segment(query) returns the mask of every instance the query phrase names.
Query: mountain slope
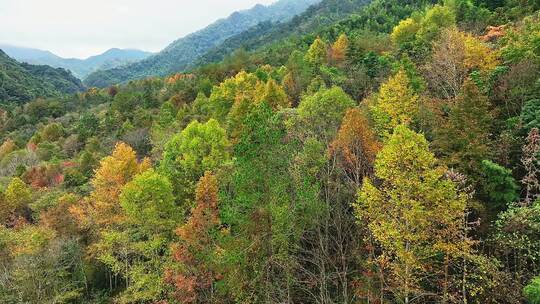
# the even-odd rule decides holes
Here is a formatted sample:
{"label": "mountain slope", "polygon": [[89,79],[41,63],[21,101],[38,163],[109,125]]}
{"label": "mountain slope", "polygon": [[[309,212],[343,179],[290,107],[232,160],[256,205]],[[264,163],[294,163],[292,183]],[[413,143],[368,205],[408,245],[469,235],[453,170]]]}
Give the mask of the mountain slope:
{"label": "mountain slope", "polygon": [[88,76],[84,82],[89,86],[97,86],[101,87],[116,83],[153,76],[161,76],[183,70],[211,48],[218,45],[230,37],[240,33],[262,22],[269,21],[275,22],[288,20],[294,16],[304,11],[310,6],[321,0],[281,0],[269,6],[257,5],[251,9],[234,13],[227,18],[219,20],[205,28],[199,31],[177,40],[172,43],[156,55],[136,63],[124,67],[103,71],[99,71]]}
{"label": "mountain slope", "polygon": [[108,50],[100,55],[92,56],[86,59],[67,58],[63,58],[47,51],[37,49],[20,47],[8,45],[0,45],[0,49],[3,49],[6,54],[20,62],[24,62],[32,64],[47,65],[54,67],[58,67],[70,70],[76,76],[82,79],[92,72],[102,69],[108,69],[132,63],[149,57],[152,53],[134,49],[121,49],[115,48]]}
{"label": "mountain slope", "polygon": [[259,24],[245,31],[227,39],[222,43],[211,49],[197,60],[191,67],[222,60],[225,56],[240,48],[248,50],[252,50],[283,38],[298,35],[315,32],[325,26],[332,24],[353,14],[371,2],[370,0],[324,0],[319,3],[310,7],[303,13],[284,23],[278,24],[264,23],[266,24]]}
{"label": "mountain slope", "polygon": [[6,55],[1,49],[0,52],[0,103],[13,102],[21,103],[39,97],[46,97],[57,96],[66,93],[74,93],[85,89],[81,82],[68,71],[61,68],[54,68],[44,65],[33,65],[25,63],[20,63]]}

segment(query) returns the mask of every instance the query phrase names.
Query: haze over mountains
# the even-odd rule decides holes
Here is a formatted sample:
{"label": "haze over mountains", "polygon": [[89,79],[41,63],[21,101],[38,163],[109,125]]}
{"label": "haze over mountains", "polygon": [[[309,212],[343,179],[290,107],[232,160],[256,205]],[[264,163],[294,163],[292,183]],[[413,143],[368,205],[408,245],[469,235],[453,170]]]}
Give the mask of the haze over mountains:
{"label": "haze over mountains", "polygon": [[63,68],[71,71],[77,78],[84,79],[88,74],[101,69],[108,69],[128,64],[149,57],[153,53],[134,49],[124,49],[112,48],[101,54],[84,59],[70,58],[63,58],[49,51],[32,48],[15,46],[6,44],[0,44],[0,47],[6,54],[20,62],[25,62],[31,64],[42,65],[46,65]]}
{"label": "haze over mountains", "polygon": [[162,76],[184,70],[209,50],[219,45],[227,39],[263,22],[285,22],[302,13],[312,5],[319,3],[322,0],[281,0],[269,6],[257,5],[250,9],[233,13],[227,18],[218,20],[205,28],[173,42],[163,50],[157,54],[139,62],[105,71],[101,70],[91,74],[85,79],[85,85],[90,86],[104,87],[109,85],[152,76]]}

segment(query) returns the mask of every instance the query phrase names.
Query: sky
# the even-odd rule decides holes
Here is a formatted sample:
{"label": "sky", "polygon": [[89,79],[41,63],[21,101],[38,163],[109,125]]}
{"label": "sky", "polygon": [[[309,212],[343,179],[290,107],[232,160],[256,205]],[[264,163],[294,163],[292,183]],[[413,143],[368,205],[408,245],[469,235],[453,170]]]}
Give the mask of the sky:
{"label": "sky", "polygon": [[111,48],[135,48],[155,52],[159,51],[173,41],[199,29],[221,18],[227,17],[234,11],[250,8],[258,3],[268,5],[276,0],[0,0],[0,43],[48,50],[62,57],[84,58],[101,53]]}

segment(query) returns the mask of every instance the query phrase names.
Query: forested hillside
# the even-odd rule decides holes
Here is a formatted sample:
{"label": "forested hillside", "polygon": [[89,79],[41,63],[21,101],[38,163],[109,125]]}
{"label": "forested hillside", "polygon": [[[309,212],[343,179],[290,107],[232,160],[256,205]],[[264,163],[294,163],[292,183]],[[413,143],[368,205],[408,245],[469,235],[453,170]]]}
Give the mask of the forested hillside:
{"label": "forested hillside", "polygon": [[72,76],[70,72],[63,69],[56,69],[48,66],[40,65],[32,65],[24,63],[19,63],[5,54],[1,49],[0,52],[0,104],[21,103],[40,97],[46,97],[59,96],[66,93],[75,93],[85,89],[80,80]]}
{"label": "forested hillside", "polygon": [[161,76],[182,71],[207,51],[232,36],[242,32],[262,22],[276,22],[285,21],[304,11],[311,5],[321,0],[280,0],[268,6],[258,5],[251,9],[234,13],[226,19],[221,19],[201,30],[173,42],[158,54],[147,59],[127,66],[103,71],[99,71],[88,76],[84,82],[89,86],[103,87],[128,81],[153,76]]}
{"label": "forested hillside", "polygon": [[487,1],[479,0],[422,1],[374,0],[331,21],[274,36],[284,24],[265,23],[272,28],[259,42],[251,32],[253,46],[187,72],[149,78],[70,95],[36,100],[4,110],[0,118],[0,303],[9,303],[475,303],[540,303],[540,3],[526,0]]}
{"label": "forested hillside", "polygon": [[270,43],[285,39],[297,38],[303,34],[309,33],[313,33],[337,21],[345,18],[357,12],[362,12],[359,10],[371,1],[367,0],[324,0],[319,3],[310,7],[303,13],[294,17],[292,20],[278,24],[273,24],[270,22],[259,24],[249,29],[229,38],[222,43],[212,48],[198,60],[191,65],[192,68],[204,64],[220,61],[226,56],[241,48],[245,50],[254,50]]}

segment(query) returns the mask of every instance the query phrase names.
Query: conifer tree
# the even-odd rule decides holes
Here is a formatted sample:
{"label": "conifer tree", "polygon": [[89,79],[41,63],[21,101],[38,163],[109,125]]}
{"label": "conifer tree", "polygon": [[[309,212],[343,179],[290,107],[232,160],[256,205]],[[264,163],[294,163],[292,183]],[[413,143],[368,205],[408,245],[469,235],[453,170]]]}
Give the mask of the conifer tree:
{"label": "conifer tree", "polygon": [[442,121],[435,129],[435,139],[433,143],[435,150],[442,159],[450,167],[454,168],[470,177],[474,181],[478,181],[480,174],[481,162],[486,159],[490,159],[492,152],[491,130],[492,128],[493,117],[488,99],[481,93],[475,83],[469,80],[465,82],[461,93],[450,107],[448,117],[444,117]]}

